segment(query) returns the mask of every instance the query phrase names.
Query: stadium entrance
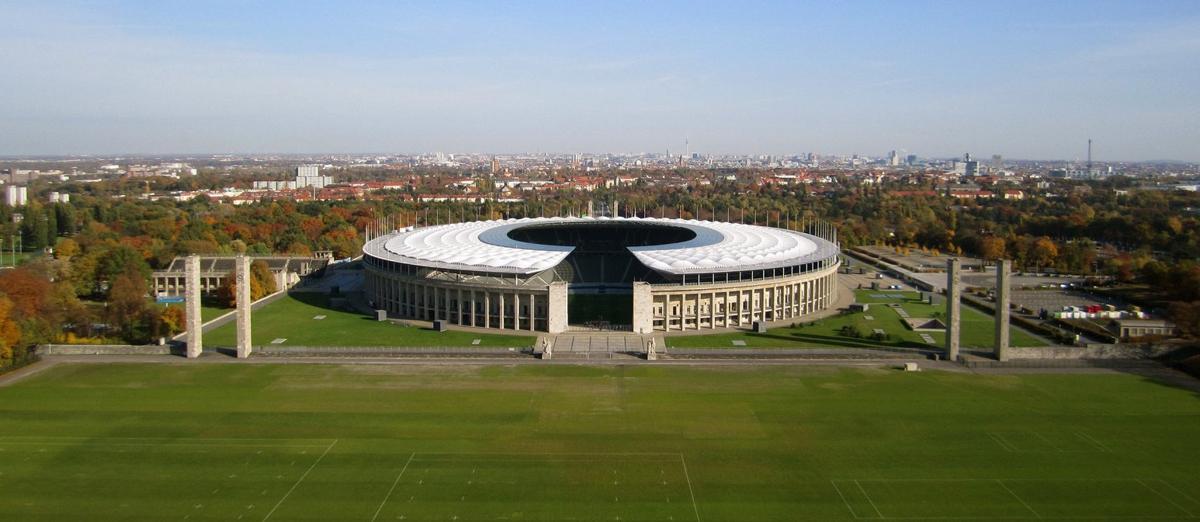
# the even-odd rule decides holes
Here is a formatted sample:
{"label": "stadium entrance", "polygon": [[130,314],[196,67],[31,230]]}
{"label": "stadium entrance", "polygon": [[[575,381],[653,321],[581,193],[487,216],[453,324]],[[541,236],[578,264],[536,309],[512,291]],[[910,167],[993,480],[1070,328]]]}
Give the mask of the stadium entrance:
{"label": "stadium entrance", "polygon": [[575,247],[572,253],[554,269],[555,280],[568,282],[568,322],[572,327],[603,330],[630,331],[633,323],[632,284],[636,281],[661,282],[661,276],[643,264],[629,251],[628,247],[671,244],[687,241],[695,237],[695,233],[687,228],[616,221],[595,221],[537,225],[518,228],[509,232],[508,236],[515,240],[532,243]]}

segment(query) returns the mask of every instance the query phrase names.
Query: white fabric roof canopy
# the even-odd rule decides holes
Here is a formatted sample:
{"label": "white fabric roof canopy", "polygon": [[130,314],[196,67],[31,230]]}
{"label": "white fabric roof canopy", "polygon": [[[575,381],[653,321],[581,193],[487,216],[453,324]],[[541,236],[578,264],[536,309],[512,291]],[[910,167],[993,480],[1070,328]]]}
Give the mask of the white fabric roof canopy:
{"label": "white fabric roof canopy", "polygon": [[371,240],[364,247],[364,252],[382,259],[432,268],[481,272],[532,274],[552,268],[562,262],[574,248],[570,246],[545,245],[514,240],[507,235],[510,230],[533,225],[600,225],[606,222],[623,222],[642,225],[686,228],[697,234],[693,239],[671,244],[629,247],[629,251],[648,267],[663,273],[676,275],[765,269],[801,264],[824,258],[837,252],[836,246],[817,237],[788,230],[741,224],[694,220],[643,218],[528,218],[524,219],[469,222],[403,230]]}

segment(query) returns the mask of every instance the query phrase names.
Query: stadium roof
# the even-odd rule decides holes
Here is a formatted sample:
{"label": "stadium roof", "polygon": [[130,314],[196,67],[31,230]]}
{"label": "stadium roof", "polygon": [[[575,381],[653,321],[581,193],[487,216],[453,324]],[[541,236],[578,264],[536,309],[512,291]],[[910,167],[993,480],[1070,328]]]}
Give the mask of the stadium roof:
{"label": "stadium roof", "polygon": [[676,275],[767,269],[802,264],[831,256],[837,253],[836,245],[811,235],[783,229],[732,223],[676,219],[641,218],[565,218],[553,217],[482,221],[404,229],[370,240],[363,248],[365,253],[380,259],[432,268],[492,273],[531,274],[555,267],[569,255],[575,247],[531,243],[512,239],[507,232],[528,226],[598,225],[609,221],[651,226],[686,228],[695,233],[695,237],[687,241],[660,245],[627,247],[640,262],[659,272]]}

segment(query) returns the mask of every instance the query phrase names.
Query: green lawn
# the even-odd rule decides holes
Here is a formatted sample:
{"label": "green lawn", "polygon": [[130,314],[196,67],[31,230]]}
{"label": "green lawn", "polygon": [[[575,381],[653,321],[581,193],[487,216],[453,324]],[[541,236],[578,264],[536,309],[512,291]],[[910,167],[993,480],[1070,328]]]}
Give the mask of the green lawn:
{"label": "green lawn", "polygon": [[0,389],[0,498],[5,520],[256,520],[499,520],[852,521],[861,519],[962,520],[1190,520],[1200,513],[1200,463],[1193,457],[1200,434],[1200,396],[1134,375],[1112,373],[999,375],[801,366],[713,367],[519,365],[457,366],[181,363],[177,364],[64,364]]}
{"label": "green lawn", "polygon": [[[281,346],[471,346],[474,339],[479,339],[479,346],[519,347],[533,346],[535,337],[486,334],[458,331],[437,332],[427,329],[395,325],[389,322],[381,322],[361,314],[336,310],[328,307],[328,298],[325,294],[295,293],[255,311],[252,316],[252,335],[254,345],[269,345],[276,339],[285,339]],[[234,346],[236,342],[235,324],[231,322],[205,335],[204,343],[211,346]]]}
{"label": "green lawn", "polygon": [[[202,322],[207,322],[227,313],[236,310],[233,308],[227,308],[219,306],[213,303],[208,302],[208,300],[203,300],[201,308],[201,316]],[[156,306],[167,307],[171,306],[178,307],[184,307],[185,303],[156,303]]]}
{"label": "green lawn", "polygon": [[[19,266],[32,259],[38,258],[44,255],[41,251],[21,252],[15,252],[15,265],[14,262],[14,256],[12,252],[6,249],[0,249],[0,267],[8,267]],[[8,243],[4,243],[6,248]]]}
{"label": "green lawn", "polygon": [[[908,329],[896,311],[885,305],[899,302],[912,318],[931,318],[936,313],[944,313],[944,304],[926,305],[921,303],[917,291],[857,290],[857,302],[871,304],[868,312],[846,314],[823,319],[809,326],[797,322],[798,327],[772,328],[765,335],[742,331],[709,335],[670,336],[665,339],[669,347],[734,348],[733,341],[743,341],[748,348],[874,347],[944,347],[945,334],[941,332],[927,333],[935,340],[934,345],[924,342],[919,333]],[[965,347],[989,347],[993,346],[994,320],[991,316],[963,304],[961,345]],[[1010,345],[1015,346],[1044,346],[1046,342],[1015,327],[1010,329]],[[864,338],[851,338],[838,333],[845,325],[854,325],[864,334]],[[877,328],[883,330],[891,336],[887,341],[876,341],[865,338]]]}

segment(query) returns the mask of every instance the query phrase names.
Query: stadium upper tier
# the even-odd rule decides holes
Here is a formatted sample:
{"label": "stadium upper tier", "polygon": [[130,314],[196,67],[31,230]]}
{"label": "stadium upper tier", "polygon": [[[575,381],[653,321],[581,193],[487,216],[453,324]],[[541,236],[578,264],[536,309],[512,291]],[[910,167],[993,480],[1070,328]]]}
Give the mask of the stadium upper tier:
{"label": "stadium upper tier", "polygon": [[839,249],[832,243],[812,235],[783,229],[723,222],[650,218],[560,218],[556,217],[482,221],[404,229],[372,239],[362,248],[365,254],[385,261],[446,270],[489,273],[532,274],[553,268],[566,259],[576,247],[564,244],[544,244],[514,239],[509,233],[518,229],[560,227],[658,227],[675,229],[672,238],[687,237],[678,233],[687,231],[695,235],[688,239],[675,242],[624,247],[646,266],[661,273],[674,275],[718,273],[768,269],[807,264],[834,256]]}

